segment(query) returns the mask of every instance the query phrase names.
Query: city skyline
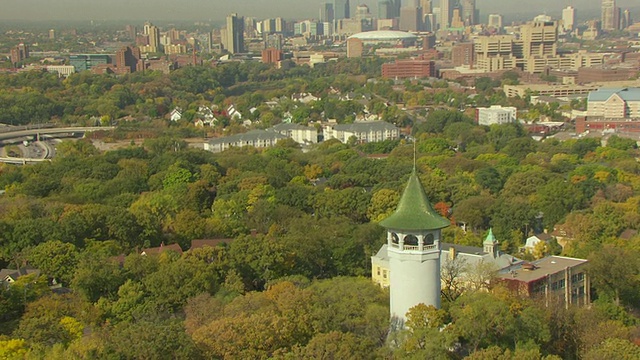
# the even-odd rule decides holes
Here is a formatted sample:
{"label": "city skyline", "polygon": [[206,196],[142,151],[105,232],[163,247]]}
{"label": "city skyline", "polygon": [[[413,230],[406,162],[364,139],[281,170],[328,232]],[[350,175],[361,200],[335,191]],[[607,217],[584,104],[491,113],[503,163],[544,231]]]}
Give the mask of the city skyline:
{"label": "city skyline", "polygon": [[[140,0],[135,2],[116,0],[107,3],[93,0],[62,0],[51,4],[37,0],[9,0],[3,7],[0,19],[5,20],[43,21],[52,20],[200,20],[223,21],[229,13],[237,13],[243,16],[263,17],[310,18],[318,18],[318,10],[322,3],[334,1],[318,0],[287,0],[283,1],[267,0],[249,0],[231,3],[219,0],[189,0],[177,3],[165,0]],[[570,5],[579,10],[600,10],[601,1],[585,0],[560,1],[544,0],[537,2],[535,8],[527,10],[526,14],[538,12],[560,16],[563,8]],[[478,0],[476,6],[480,11],[482,19],[491,13],[499,13],[515,17],[522,12],[522,6],[507,0]],[[359,3],[367,4],[373,14],[377,14],[378,0],[362,1],[350,1],[352,14]],[[640,5],[634,0],[617,0],[617,6],[621,8],[640,9]],[[439,1],[433,1],[433,7],[439,6]]]}

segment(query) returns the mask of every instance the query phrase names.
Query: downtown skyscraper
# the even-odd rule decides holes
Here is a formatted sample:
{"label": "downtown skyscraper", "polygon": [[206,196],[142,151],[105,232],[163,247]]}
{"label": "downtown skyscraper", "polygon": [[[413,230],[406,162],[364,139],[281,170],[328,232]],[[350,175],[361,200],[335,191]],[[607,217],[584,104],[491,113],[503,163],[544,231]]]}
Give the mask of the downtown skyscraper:
{"label": "downtown skyscraper", "polygon": [[334,16],[334,20],[346,19],[350,18],[350,5],[349,0],[334,0],[333,5]]}
{"label": "downtown skyscraper", "polygon": [[620,21],[619,16],[619,9],[616,5],[616,0],[602,0],[601,15],[601,29],[607,31],[618,30]]}
{"label": "downtown skyscraper", "polygon": [[227,51],[232,54],[240,53],[244,52],[244,18],[239,16],[235,13],[228,15],[226,21],[226,26],[224,34],[226,35],[224,46]]}

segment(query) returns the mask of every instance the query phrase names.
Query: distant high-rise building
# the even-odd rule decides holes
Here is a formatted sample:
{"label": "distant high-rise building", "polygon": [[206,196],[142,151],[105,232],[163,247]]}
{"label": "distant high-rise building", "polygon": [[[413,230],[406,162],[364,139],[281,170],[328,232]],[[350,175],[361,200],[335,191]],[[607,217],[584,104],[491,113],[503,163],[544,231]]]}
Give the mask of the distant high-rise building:
{"label": "distant high-rise building", "polygon": [[237,13],[233,13],[226,17],[226,41],[224,44],[225,49],[232,54],[244,52],[244,18],[237,15]]}
{"label": "distant high-rise building", "polygon": [[120,71],[127,72],[135,72],[137,64],[141,57],[140,53],[140,49],[136,47],[133,48],[128,46],[125,46],[116,52],[116,66]]}
{"label": "distant high-rise building", "polygon": [[392,19],[393,15],[392,2],[388,0],[383,0],[378,3],[378,19]]}
{"label": "distant high-rise building", "polygon": [[355,18],[358,20],[370,20],[371,18],[371,14],[368,6],[364,4],[359,4],[356,8]]}
{"label": "distant high-rise building", "polygon": [[54,29],[50,29],[48,33],[48,36],[50,40],[55,40],[56,36],[55,34],[55,30]]}
{"label": "distant high-rise building", "polygon": [[439,18],[440,28],[443,29],[449,28],[451,24],[451,19],[453,11],[454,5],[454,0],[440,0],[440,14]]}
{"label": "distant high-rise building", "polygon": [[503,25],[503,19],[502,15],[498,14],[490,14],[488,18],[488,27],[493,28],[499,30],[501,30]]}
{"label": "distant high-rise building", "polygon": [[137,29],[135,26],[131,25],[126,25],[125,30],[125,31],[131,41],[135,40],[137,35]]}
{"label": "distant high-rise building", "polygon": [[274,19],[275,25],[275,32],[278,33],[285,33],[286,27],[286,23],[284,19],[280,17],[278,17]]}
{"label": "distant high-rise building", "polygon": [[333,4],[334,14],[334,20],[338,20],[348,18],[350,18],[350,5],[349,0],[334,0]]}
{"label": "distant high-rise building", "polygon": [[423,14],[423,22],[422,27],[424,31],[427,31],[434,32],[437,30],[436,17],[433,13],[428,13],[430,14]]}
{"label": "distant high-rise building", "polygon": [[567,6],[562,12],[562,22],[563,30],[566,32],[570,32],[574,30],[576,19],[576,9],[571,6]]}
{"label": "distant high-rise building", "polygon": [[149,22],[144,23],[144,34],[148,39],[148,49],[146,49],[146,52],[160,52],[160,33],[159,28],[155,26]]}
{"label": "distant high-rise building", "polygon": [[625,29],[630,26],[633,25],[633,21],[631,15],[631,13],[629,9],[625,9],[622,14],[621,23],[621,29]]}
{"label": "distant high-rise building", "polygon": [[405,7],[401,8],[399,28],[403,31],[420,31],[422,28],[422,12],[421,8],[413,6],[414,7]]}
{"label": "distant high-rise building", "polygon": [[479,15],[476,8],[476,0],[461,0],[461,16],[463,23],[467,26],[469,26],[477,24]]}
{"label": "distant high-rise building", "polygon": [[617,8],[615,0],[602,0],[601,15],[601,29],[606,31],[619,30],[619,9]]}
{"label": "distant high-rise building", "polygon": [[331,3],[323,3],[320,8],[319,20],[322,22],[332,22],[334,19],[334,11],[333,4]]}
{"label": "distant high-rise building", "polygon": [[29,46],[23,43],[22,43],[12,48],[11,47],[10,56],[11,61],[14,65],[17,63],[21,62],[30,56],[29,51]]}
{"label": "distant high-rise building", "polygon": [[284,41],[284,38],[282,34],[266,34],[264,35],[265,49],[274,48],[278,50],[282,50],[283,45]]}
{"label": "distant high-rise building", "polygon": [[422,9],[423,15],[429,14],[433,12],[432,0],[420,0],[419,4]]}

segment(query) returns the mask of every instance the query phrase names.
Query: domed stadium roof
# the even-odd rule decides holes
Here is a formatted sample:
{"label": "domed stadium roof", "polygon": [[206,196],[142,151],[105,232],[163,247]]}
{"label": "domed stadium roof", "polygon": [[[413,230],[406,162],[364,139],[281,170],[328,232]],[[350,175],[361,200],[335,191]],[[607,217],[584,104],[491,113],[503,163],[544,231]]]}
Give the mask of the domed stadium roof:
{"label": "domed stadium roof", "polygon": [[348,38],[354,38],[359,39],[363,41],[381,41],[404,40],[413,40],[417,39],[417,36],[411,33],[401,31],[385,30],[380,31],[371,31],[358,33],[351,36]]}

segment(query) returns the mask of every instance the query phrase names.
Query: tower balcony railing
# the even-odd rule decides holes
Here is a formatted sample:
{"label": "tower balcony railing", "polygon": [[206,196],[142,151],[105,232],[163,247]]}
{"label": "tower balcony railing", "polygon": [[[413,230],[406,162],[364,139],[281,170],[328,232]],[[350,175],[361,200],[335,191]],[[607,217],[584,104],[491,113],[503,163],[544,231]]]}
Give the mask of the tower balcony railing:
{"label": "tower balcony railing", "polygon": [[404,245],[404,249],[402,250],[418,251],[420,250],[420,246]]}

